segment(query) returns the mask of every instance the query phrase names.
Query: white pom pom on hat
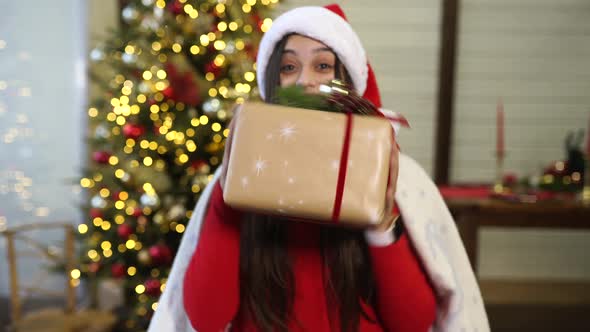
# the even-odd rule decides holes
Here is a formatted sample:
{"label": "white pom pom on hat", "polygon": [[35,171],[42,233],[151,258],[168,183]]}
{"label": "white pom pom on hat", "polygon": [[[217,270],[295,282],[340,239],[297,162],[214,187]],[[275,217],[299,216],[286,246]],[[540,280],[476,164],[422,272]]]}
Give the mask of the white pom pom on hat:
{"label": "white pom pom on hat", "polygon": [[261,41],[257,57],[257,79],[261,97],[265,100],[265,75],[270,57],[279,41],[288,34],[295,33],[320,41],[334,51],[347,70],[353,82],[356,91],[366,99],[370,101],[377,107],[381,107],[381,100],[373,71],[368,63],[365,51],[358,36],[347,21],[342,9],[335,3],[324,7],[314,6],[301,7],[288,11],[276,18],[271,27],[264,35]]}

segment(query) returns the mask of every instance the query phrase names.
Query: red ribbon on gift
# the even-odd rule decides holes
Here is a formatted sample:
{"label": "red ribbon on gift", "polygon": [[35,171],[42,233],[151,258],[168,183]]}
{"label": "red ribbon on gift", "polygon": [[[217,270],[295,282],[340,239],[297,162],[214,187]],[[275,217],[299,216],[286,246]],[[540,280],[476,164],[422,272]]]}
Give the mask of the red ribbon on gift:
{"label": "red ribbon on gift", "polygon": [[[336,192],[333,209],[332,220],[335,224],[339,222],[346,179],[347,169],[349,157],[353,122],[353,115],[349,110],[346,114],[346,124],[343,145],[340,160],[340,164]],[[399,211],[394,203],[393,210],[394,214],[399,214]],[[404,121],[407,121],[402,116],[402,126]],[[383,114],[383,116],[385,118],[392,120]],[[392,179],[388,179],[388,187],[391,180]],[[392,154],[391,158],[393,158]]]}

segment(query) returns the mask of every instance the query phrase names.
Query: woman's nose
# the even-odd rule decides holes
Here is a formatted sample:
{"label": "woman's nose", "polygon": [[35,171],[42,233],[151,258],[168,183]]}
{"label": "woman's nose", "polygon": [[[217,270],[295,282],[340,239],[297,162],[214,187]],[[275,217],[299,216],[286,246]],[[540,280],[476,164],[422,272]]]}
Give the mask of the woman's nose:
{"label": "woman's nose", "polygon": [[314,89],[317,85],[317,79],[312,71],[308,70],[302,70],[296,84],[305,88],[305,90],[312,89]]}

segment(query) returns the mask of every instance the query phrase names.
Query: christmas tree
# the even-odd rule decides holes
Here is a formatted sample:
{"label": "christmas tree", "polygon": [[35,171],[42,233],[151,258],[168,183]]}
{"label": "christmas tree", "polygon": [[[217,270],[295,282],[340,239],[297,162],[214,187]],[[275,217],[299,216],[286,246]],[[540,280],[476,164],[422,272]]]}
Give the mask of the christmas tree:
{"label": "christmas tree", "polygon": [[228,131],[225,127],[231,118],[233,105],[256,93],[254,60],[259,40],[272,23],[268,15],[278,0],[132,0],[123,2],[121,12],[122,28],[91,51],[91,79],[100,92],[88,109],[89,120],[88,141],[90,160],[80,182],[87,195],[87,222],[78,226],[81,239],[81,277],[93,281],[103,278],[119,279],[125,299],[122,326],[127,330],[144,330],[157,306],[158,298],[164,288],[174,255],[200,193],[212,178],[212,173],[220,164]]}

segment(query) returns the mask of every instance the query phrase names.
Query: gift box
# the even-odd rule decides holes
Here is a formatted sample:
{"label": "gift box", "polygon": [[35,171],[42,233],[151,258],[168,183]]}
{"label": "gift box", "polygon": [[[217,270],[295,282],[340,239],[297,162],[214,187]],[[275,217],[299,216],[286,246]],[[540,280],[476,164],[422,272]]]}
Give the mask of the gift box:
{"label": "gift box", "polygon": [[250,102],[243,104],[231,130],[226,181],[224,187],[224,201],[233,208],[255,212],[323,223],[341,224],[360,227],[380,223],[386,216],[386,193],[390,172],[390,158],[395,140],[391,123],[384,118],[304,109],[261,103]]}

